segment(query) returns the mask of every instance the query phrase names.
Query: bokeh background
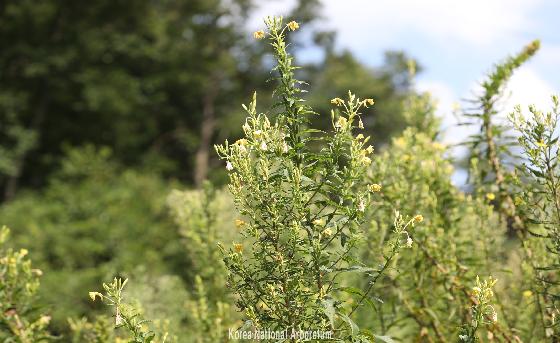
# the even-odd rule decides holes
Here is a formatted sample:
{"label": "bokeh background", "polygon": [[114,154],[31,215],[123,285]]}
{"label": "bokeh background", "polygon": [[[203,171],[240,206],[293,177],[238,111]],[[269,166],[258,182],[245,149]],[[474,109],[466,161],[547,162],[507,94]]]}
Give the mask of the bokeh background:
{"label": "bokeh background", "polygon": [[[543,0],[439,1],[302,0],[298,1],[230,0],[100,0],[84,2],[64,0],[10,0],[0,3],[0,223],[12,227],[14,245],[28,247],[35,264],[45,272],[41,293],[44,304],[53,308],[53,327],[60,332],[67,330],[67,317],[80,317],[102,309],[88,300],[87,291],[119,274],[137,278],[139,286],[131,292],[144,300],[145,307],[160,302],[170,293],[157,293],[163,289],[172,289],[176,297],[196,289],[192,244],[170,215],[169,195],[173,189],[200,188],[207,179],[218,187],[226,182],[226,171],[212,149],[215,143],[240,138],[244,116],[241,106],[255,90],[259,93],[263,112],[271,103],[270,69],[272,61],[265,43],[253,39],[252,32],[263,27],[262,18],[267,15],[283,15],[300,23],[301,29],[291,36],[291,49],[302,67],[298,76],[311,84],[307,100],[321,115],[314,120],[320,128],[330,125],[329,100],[352,89],[358,95],[375,99],[376,104],[366,116],[366,130],[378,150],[405,127],[402,102],[410,93],[430,91],[439,102],[443,141],[452,145],[470,134],[467,128],[456,126],[454,107],[478,91],[477,83],[493,63],[538,37],[542,42],[542,51],[513,76],[503,110],[506,114],[516,103],[548,106],[548,96],[560,88],[560,69],[553,65],[560,59],[560,28],[555,15],[560,8],[558,3]],[[162,312],[177,313],[173,297]],[[416,67],[416,78],[410,79],[411,60]],[[459,168],[455,180],[460,185],[463,177]],[[452,150],[460,163],[461,150]]]}

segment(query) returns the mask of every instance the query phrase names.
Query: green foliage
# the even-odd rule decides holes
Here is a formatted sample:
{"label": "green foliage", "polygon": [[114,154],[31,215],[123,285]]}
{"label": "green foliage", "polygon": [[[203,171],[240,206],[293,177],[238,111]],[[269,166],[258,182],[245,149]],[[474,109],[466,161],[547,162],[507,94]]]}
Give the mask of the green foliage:
{"label": "green foliage", "polygon": [[[470,283],[478,273],[493,273],[499,264],[493,261],[499,256],[504,231],[487,200],[475,198],[458,190],[451,180],[454,169],[451,160],[445,153],[446,147],[432,138],[430,133],[426,134],[409,127],[402,136],[394,139],[392,145],[374,161],[367,180],[380,184],[381,202],[368,211],[369,226],[367,237],[368,244],[362,252],[362,260],[379,259],[379,250],[386,240],[391,222],[393,207],[409,213],[421,213],[426,217],[425,224],[409,232],[413,249],[397,258],[398,272],[389,273],[383,280],[374,299],[383,299],[377,301],[375,323],[380,326],[383,334],[390,334],[405,340],[419,339],[426,336],[442,341],[453,340],[461,324],[468,316],[472,301],[469,295]],[[362,321],[371,323],[371,315],[366,312],[362,314]]]}
{"label": "green foliage", "polygon": [[560,251],[560,234],[559,230],[560,220],[560,182],[558,158],[558,121],[560,117],[559,102],[557,97],[553,97],[553,106],[550,112],[544,113],[538,110],[533,106],[529,106],[529,114],[525,115],[519,106],[510,117],[511,121],[519,135],[519,144],[523,150],[525,161],[520,168],[528,184],[521,184],[523,198],[517,197],[516,202],[521,206],[530,234],[529,239],[538,241],[529,243],[535,253],[534,264],[536,283],[536,298],[543,325],[546,331],[546,336],[554,340],[560,338],[560,331],[556,316],[560,314],[558,306],[558,297],[560,293],[557,274],[560,267],[559,259]]}
{"label": "green foliage", "polygon": [[231,305],[234,301],[226,287],[226,268],[222,261],[222,254],[218,248],[217,243],[221,241],[231,241],[237,233],[234,223],[239,227],[244,225],[243,221],[235,218],[235,213],[231,210],[233,206],[232,200],[225,190],[215,190],[208,182],[202,190],[179,191],[175,190],[168,196],[167,203],[177,224],[184,243],[184,247],[190,262],[189,270],[194,278],[190,280],[190,294],[184,308],[190,340],[194,342],[210,342],[223,341],[227,336],[228,329],[240,325],[240,318]]}
{"label": "green foliage", "polygon": [[104,279],[135,270],[138,265],[145,265],[150,274],[157,275],[175,273],[186,279],[188,272],[180,267],[187,262],[181,250],[180,237],[171,221],[167,219],[164,199],[170,188],[155,175],[123,169],[109,159],[107,149],[96,150],[92,146],[68,152],[68,159],[63,162],[62,169],[43,193],[23,194],[10,203],[0,208],[0,217],[14,228],[13,245],[26,246],[33,255],[35,263],[42,269],[49,271],[43,278],[40,294],[45,302],[56,305],[53,309],[53,325],[61,332],[65,331],[67,317],[85,316],[93,310],[92,304],[82,297],[83,289],[92,289]]}
{"label": "green foliage", "polygon": [[4,226],[0,230],[0,339],[6,343],[24,343],[47,342],[52,341],[55,337],[50,334],[47,328],[51,319],[49,315],[40,313],[37,307],[37,292],[39,285],[39,278],[42,274],[41,270],[32,268],[31,263],[27,256],[28,252],[25,248],[18,251],[6,247],[6,243],[10,230]]}

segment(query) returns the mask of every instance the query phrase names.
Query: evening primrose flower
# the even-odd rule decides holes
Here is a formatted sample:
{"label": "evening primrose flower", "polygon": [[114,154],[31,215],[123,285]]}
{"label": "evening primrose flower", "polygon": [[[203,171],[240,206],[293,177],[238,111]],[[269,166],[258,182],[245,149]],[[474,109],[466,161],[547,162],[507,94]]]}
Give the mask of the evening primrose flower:
{"label": "evening primrose flower", "polygon": [[539,141],[535,144],[539,147],[545,149],[543,148],[547,148],[547,144],[543,142],[545,141],[541,140]]}
{"label": "evening primrose flower", "polygon": [[487,193],[486,195],[486,199],[490,201],[496,200],[495,199],[495,194],[493,193]]}
{"label": "evening primrose flower", "polygon": [[40,324],[44,325],[48,325],[50,323],[51,319],[51,317],[47,315],[44,315],[40,317],[39,322]]}
{"label": "evening primrose flower", "polygon": [[424,219],[424,217],[422,215],[418,214],[415,216],[413,217],[415,218],[413,218],[415,222],[419,223],[423,221]]}
{"label": "evening primrose flower", "polygon": [[371,192],[377,192],[381,191],[382,187],[381,185],[377,184],[372,184],[368,186],[368,190]]}
{"label": "evening primrose flower", "polygon": [[322,219],[315,219],[313,222],[313,224],[317,226],[322,226],[326,224],[325,219],[321,218]]}
{"label": "evening primrose flower", "polygon": [[299,29],[299,25],[296,21],[292,21],[288,23],[287,26],[290,31],[294,31],[298,29]]}
{"label": "evening primrose flower", "polygon": [[260,40],[264,38],[265,36],[265,32],[262,30],[257,30],[259,31],[255,31],[253,35],[254,38]]}
{"label": "evening primrose flower", "polygon": [[371,106],[375,104],[373,103],[375,103],[373,99],[367,98],[369,99],[365,99],[364,102],[365,107]]}
{"label": "evening primrose flower", "polygon": [[523,297],[528,298],[530,298],[533,294],[534,293],[530,290],[527,290],[523,292]]}
{"label": "evening primrose flower", "polygon": [[89,292],[89,297],[93,300],[91,301],[95,301],[98,295],[101,300],[103,297],[103,295],[101,293],[97,292]]}
{"label": "evening primrose flower", "polygon": [[236,219],[235,222],[235,224],[238,229],[243,227],[244,225],[245,227],[246,222],[240,219]]}
{"label": "evening primrose flower", "polygon": [[226,170],[231,171],[234,169],[234,168],[231,162],[229,161],[227,161],[226,166]]}
{"label": "evening primrose flower", "polygon": [[235,243],[233,244],[234,250],[238,253],[242,253],[243,251],[243,245],[239,243]]}
{"label": "evening primrose flower", "polygon": [[340,98],[337,97],[330,100],[331,104],[338,106],[342,106],[344,103],[344,101]]}
{"label": "evening primrose flower", "polygon": [[335,125],[335,127],[339,128],[343,128],[346,127],[347,123],[347,119],[344,117],[339,117]]}

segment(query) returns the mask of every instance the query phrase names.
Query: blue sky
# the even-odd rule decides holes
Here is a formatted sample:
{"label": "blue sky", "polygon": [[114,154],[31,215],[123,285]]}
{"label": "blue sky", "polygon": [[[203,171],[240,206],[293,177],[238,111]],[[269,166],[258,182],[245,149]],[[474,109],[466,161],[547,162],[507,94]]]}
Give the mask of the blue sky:
{"label": "blue sky", "polygon": [[[454,143],[469,133],[465,129],[455,127],[456,119],[451,115],[453,104],[477,90],[477,83],[493,64],[508,55],[516,52],[533,39],[541,39],[542,48],[536,57],[520,69],[511,80],[507,100],[503,105],[504,113],[509,112],[516,103],[524,106],[535,104],[545,109],[549,106],[550,94],[560,94],[560,1],[548,0],[478,0],[463,1],[437,0],[388,0],[384,1],[362,0],[323,0],[323,22],[319,24],[338,31],[337,47],[350,49],[364,63],[374,66],[381,64],[383,51],[390,49],[403,50],[418,60],[425,69],[419,77],[417,87],[422,90],[430,91],[439,102],[439,114],[444,118],[445,142]],[[262,26],[262,16],[283,14],[293,7],[294,0],[270,0],[262,3],[252,20],[248,23],[249,29],[256,29]],[[313,58],[313,51],[302,52],[302,58]]]}

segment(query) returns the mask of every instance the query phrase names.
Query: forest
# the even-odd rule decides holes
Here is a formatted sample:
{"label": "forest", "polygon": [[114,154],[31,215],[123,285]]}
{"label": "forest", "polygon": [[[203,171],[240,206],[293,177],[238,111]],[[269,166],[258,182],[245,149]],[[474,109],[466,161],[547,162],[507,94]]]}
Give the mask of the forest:
{"label": "forest", "polygon": [[[459,145],[468,153],[458,158],[443,140],[442,119],[437,113],[437,99],[416,87],[425,67],[404,51],[383,51],[383,63],[372,68],[347,49],[336,49],[337,32],[321,28],[319,0],[300,0],[291,12],[264,17],[260,29],[251,33],[243,25],[257,8],[257,0],[122,1],[10,0],[0,4],[0,341],[7,343],[59,342],[86,343],[133,342],[307,342],[560,342],[560,209],[560,167],[558,163],[560,100],[552,93],[548,108],[522,105],[504,116],[500,111],[508,80],[542,48],[538,39],[505,54],[485,75],[473,75],[481,90],[462,102],[455,114],[474,132]],[[299,63],[300,52],[311,47],[322,57]],[[469,175],[464,184],[456,183],[457,169]]]}

